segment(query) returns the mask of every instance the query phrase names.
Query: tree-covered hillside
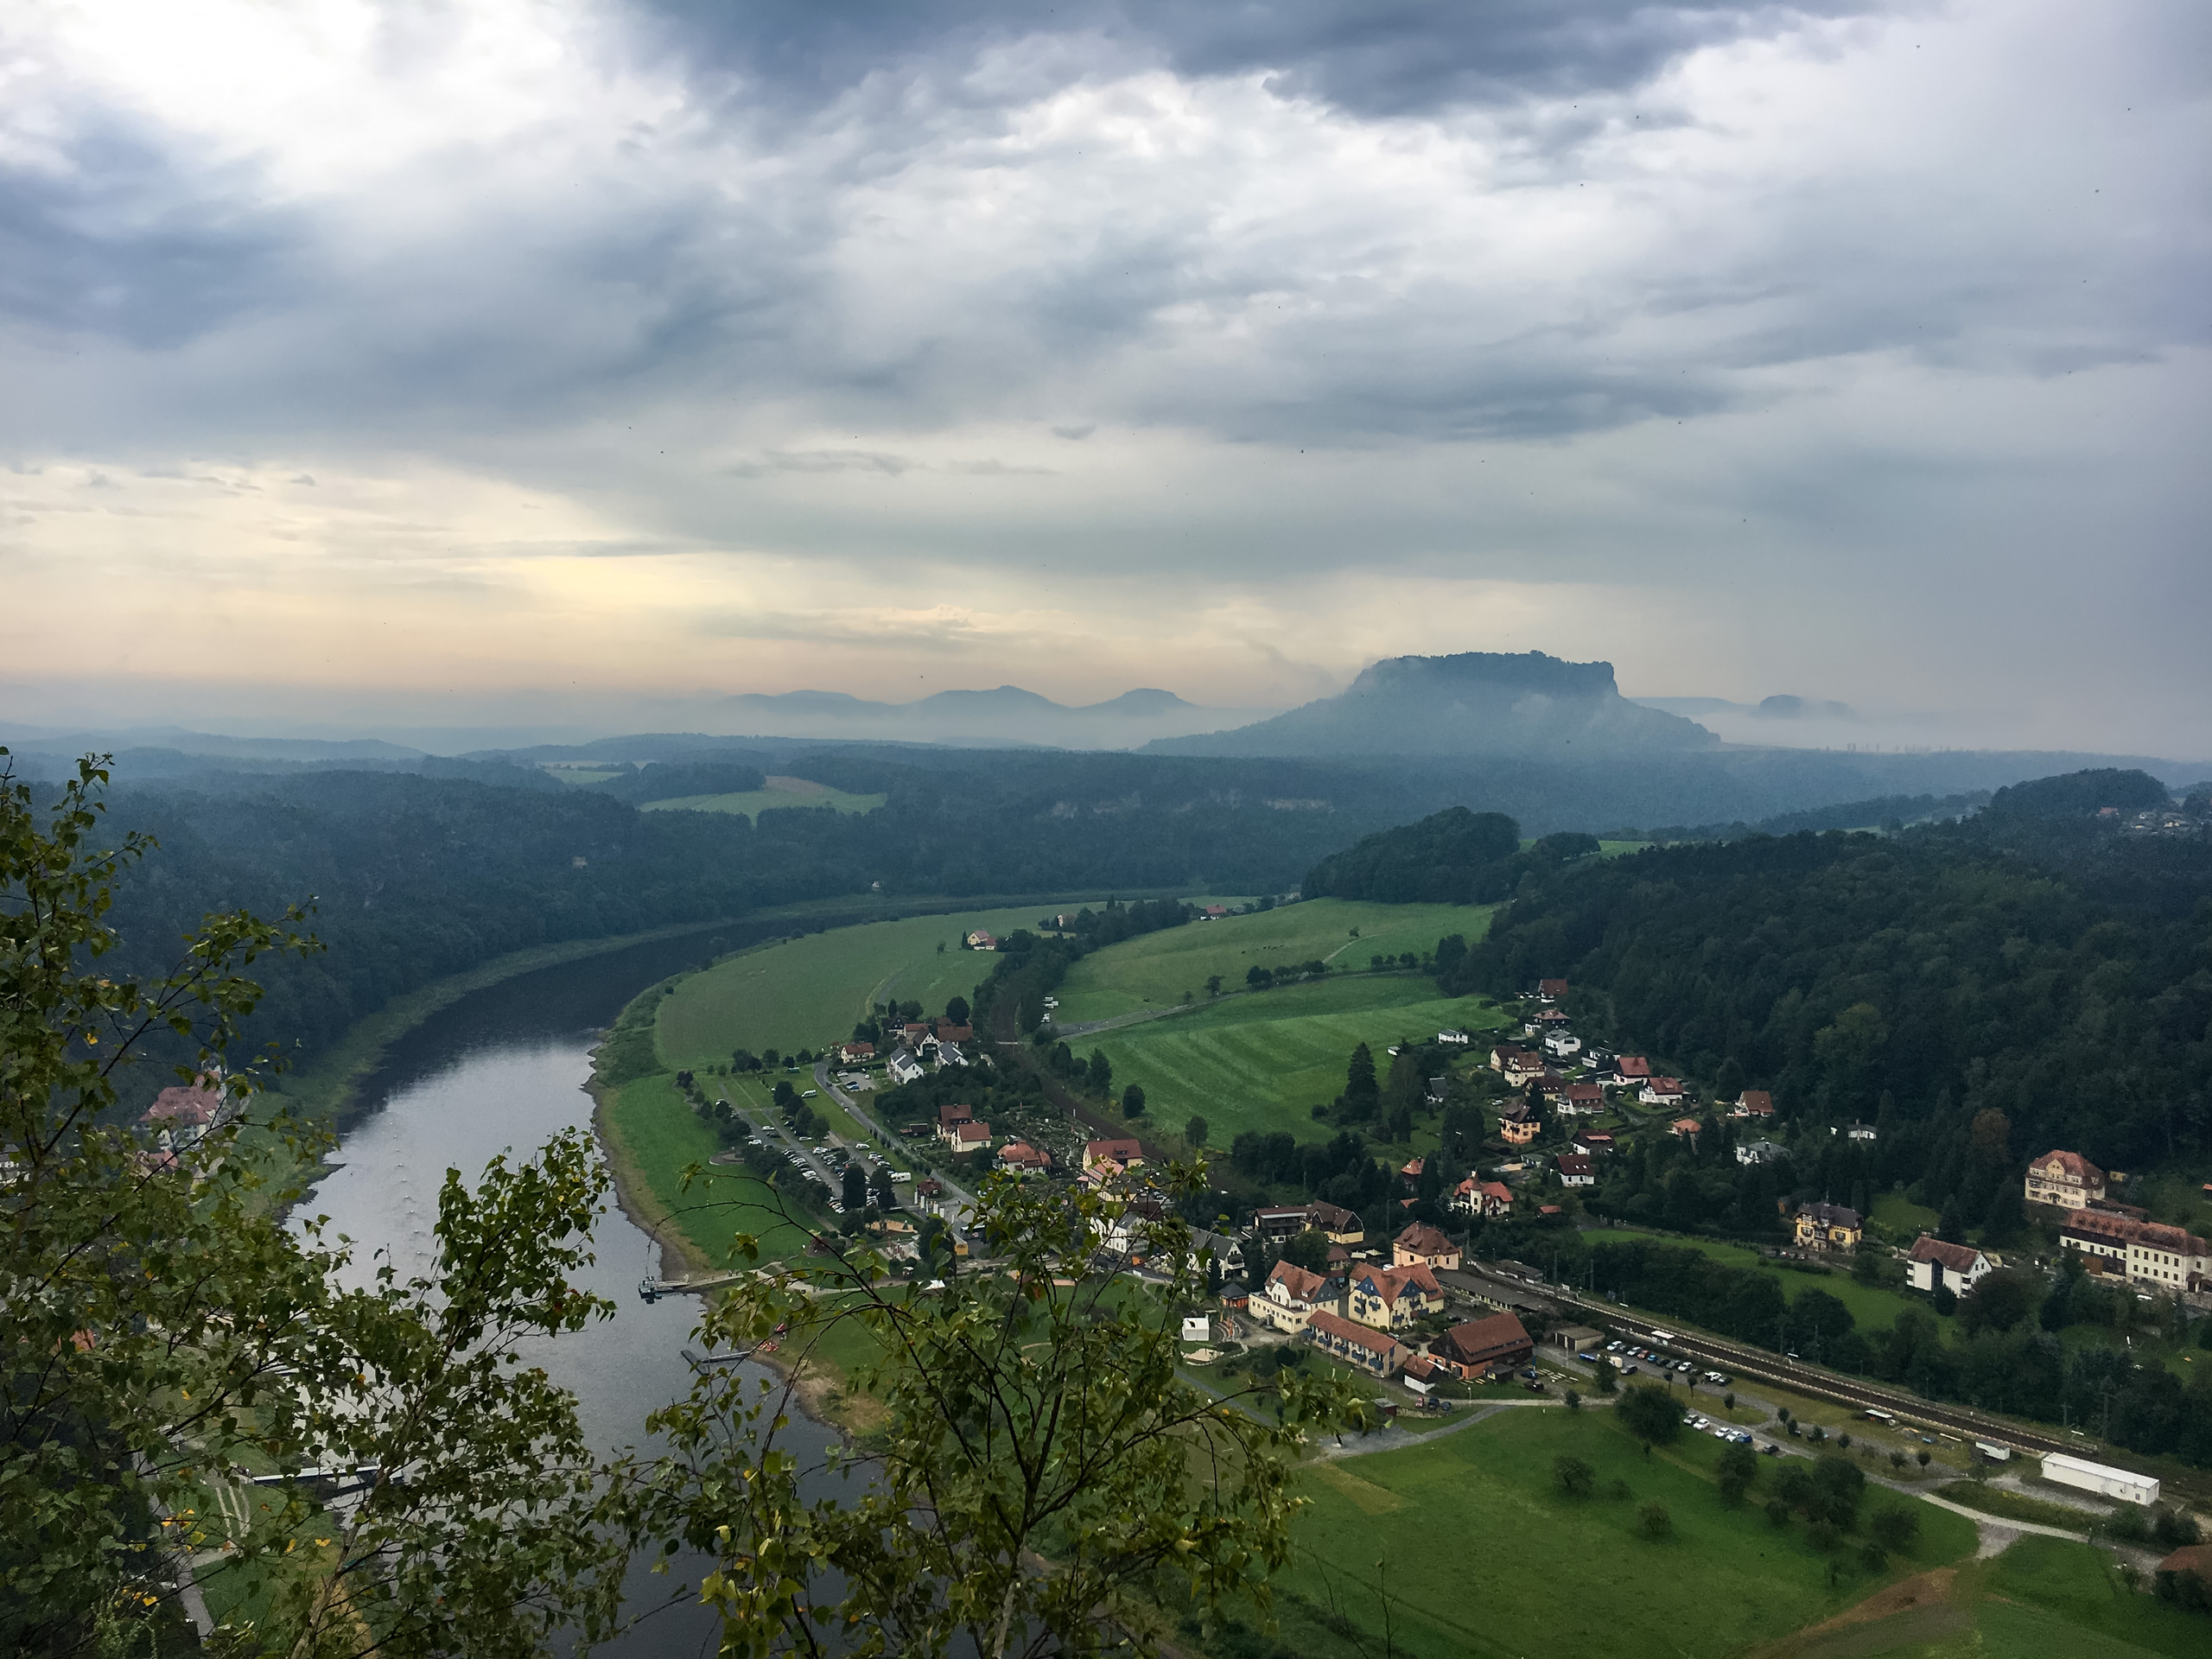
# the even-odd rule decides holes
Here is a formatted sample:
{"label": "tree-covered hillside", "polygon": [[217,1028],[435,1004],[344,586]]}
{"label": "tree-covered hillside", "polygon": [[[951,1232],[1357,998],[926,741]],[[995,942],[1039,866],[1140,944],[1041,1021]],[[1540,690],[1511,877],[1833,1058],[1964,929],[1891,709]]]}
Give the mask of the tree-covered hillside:
{"label": "tree-covered hillside", "polygon": [[[2116,786],[2106,780],[2044,791],[2007,791],[1980,818],[1883,837],[1833,833],[1662,849],[1539,872],[1452,973],[1453,988],[1518,991],[1540,976],[1567,977],[1585,1029],[1661,1057],[1707,1083],[1770,1088],[1782,1113],[1876,1122],[1878,1179],[1914,1181],[1933,1206],[1956,1197],[1972,1218],[2028,1156],[2059,1145],[2119,1167],[2212,1153],[2212,843],[2200,828],[2156,833],[2094,814]],[[2010,1120],[2010,1147],[2001,1159],[1975,1156],[1969,1136],[1977,1116],[1993,1108]]]}

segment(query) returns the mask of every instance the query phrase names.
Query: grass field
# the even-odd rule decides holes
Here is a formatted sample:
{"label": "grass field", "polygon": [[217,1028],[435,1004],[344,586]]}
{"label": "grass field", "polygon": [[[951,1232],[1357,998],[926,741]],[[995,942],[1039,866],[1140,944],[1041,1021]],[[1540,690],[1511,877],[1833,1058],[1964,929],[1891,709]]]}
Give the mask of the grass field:
{"label": "grass field", "polygon": [[1911,1203],[1902,1192],[1891,1192],[1881,1195],[1872,1205],[1869,1213],[1871,1221],[1901,1242],[1909,1242],[1923,1232],[1934,1232],[1941,1218],[1935,1210]]}
{"label": "grass field", "polygon": [[755,819],[760,811],[772,809],[830,807],[843,813],[864,814],[883,805],[887,798],[880,794],[850,794],[803,779],[770,775],[762,790],[716,795],[675,798],[644,804],[643,810],[688,810],[735,814]]}
{"label": "grass field", "polygon": [[1417,905],[1391,906],[1323,899],[1264,912],[1167,929],[1096,951],[1071,969],[1059,991],[1061,1023],[1085,1023],[1179,1002],[1185,992],[1204,1000],[1207,978],[1219,974],[1227,988],[1242,988],[1253,965],[1274,969],[1317,959],[1364,968],[1372,955],[1432,951],[1441,937],[1459,932],[1472,942],[1486,931],[1492,907]]}
{"label": "grass field", "polygon": [[741,953],[684,981],[658,1007],[658,1052],[671,1068],[726,1061],[734,1049],[795,1051],[845,1039],[874,1001],[913,1000],[936,1015],[952,995],[972,997],[975,986],[987,977],[995,958],[961,950],[957,941],[978,927],[998,935],[1035,924],[1041,909],[1031,906],[913,918],[836,929]]}
{"label": "grass field", "polygon": [[[1911,1307],[1934,1317],[1947,1340],[1955,1337],[1955,1320],[1950,1317],[1937,1315],[1927,1300],[1882,1287],[1860,1285],[1845,1270],[1823,1276],[1767,1268],[1766,1271],[1782,1285],[1785,1297],[1792,1299],[1803,1288],[1815,1287],[1831,1294],[1846,1306],[1863,1331],[1871,1331],[1892,1325],[1898,1313]],[[1751,1248],[1719,1241],[1675,1236],[1658,1237],[1623,1230],[1592,1229],[1582,1235],[1588,1243],[1641,1242],[1692,1248],[1733,1266],[1763,1267],[1763,1259]]]}
{"label": "grass field", "polygon": [[1145,1089],[1149,1116],[1165,1128],[1178,1128],[1193,1113],[1207,1118],[1211,1144],[1225,1147],[1240,1130],[1287,1130],[1303,1139],[1325,1138],[1336,1129],[1311,1118],[1311,1106],[1328,1102],[1342,1090],[1350,1052],[1362,1040],[1380,1052],[1402,1036],[1426,1037],[1444,1027],[1489,1028],[1503,1017],[1477,999],[1440,1000],[1433,979],[1413,976],[1349,976],[1228,998],[1213,1006],[1071,1041],[1079,1054],[1102,1050],[1113,1065],[1116,1091],[1133,1082]]}
{"label": "grass field", "polygon": [[1765,1650],[1760,1659],[2039,1659],[2063,1654],[2072,1659],[2186,1659],[2212,1649],[2212,1622],[2125,1587],[2107,1555],[2093,1546],[2031,1535],[2021,1538],[1993,1560],[1971,1561],[1910,1586],[1923,1592],[1906,1606],[1902,1595],[1871,1603],[1853,1621],[1801,1635]]}
{"label": "grass field", "polygon": [[[1831,1558],[1812,1548],[1801,1524],[1774,1529],[1756,1504],[1725,1505],[1710,1478],[1719,1443],[1694,1435],[1648,1458],[1607,1411],[1514,1410],[1415,1448],[1313,1465],[1298,1478],[1298,1490],[1314,1502],[1294,1524],[1294,1565],[1275,1580],[1284,1639],[1301,1654],[1341,1653],[1349,1646],[1308,1611],[1335,1604],[1378,1653],[1384,1629],[1378,1578],[1389,1592],[1394,1646],[1423,1659],[1492,1659],[1528,1654],[1605,1659],[1646,1651],[1713,1659],[1802,1629],[1866,1596],[1881,1580],[1853,1567],[1830,1585]],[[1891,1580],[1972,1554],[1976,1541],[1972,1522],[1921,1504],[1921,1536],[1912,1560],[1889,1571]],[[1571,1452],[1594,1466],[1599,1494],[1619,1478],[1633,1496],[1570,1499],[1557,1491],[1553,1459]],[[1661,1541],[1641,1535],[1637,1511],[1655,1500],[1669,1510],[1673,1533]]]}
{"label": "grass field", "polygon": [[706,1172],[686,1190],[682,1173],[689,1165],[705,1165],[720,1146],[713,1129],[691,1111],[668,1076],[656,1074],[605,1092],[599,1116],[608,1153],[629,1202],[663,1243],[678,1243],[695,1263],[706,1268],[728,1265],[731,1240],[741,1230],[760,1237],[764,1255],[785,1255],[803,1249],[806,1235],[797,1227],[778,1222],[766,1206],[774,1195],[749,1173],[722,1167]]}

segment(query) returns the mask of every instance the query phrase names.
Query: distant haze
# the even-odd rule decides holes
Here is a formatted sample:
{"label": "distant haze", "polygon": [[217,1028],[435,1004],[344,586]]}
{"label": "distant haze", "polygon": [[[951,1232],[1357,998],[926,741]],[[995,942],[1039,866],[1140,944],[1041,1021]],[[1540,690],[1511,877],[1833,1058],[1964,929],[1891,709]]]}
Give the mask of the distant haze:
{"label": "distant haze", "polygon": [[[1333,696],[1376,660],[1475,652],[1610,661],[1629,699],[1700,699],[1727,741],[2212,753],[2212,471],[2202,457],[2212,416],[2212,10],[2199,0],[1994,0],[1375,6],[1371,0],[701,5],[663,0],[86,1],[10,10],[0,163],[0,721],[56,728],[151,722],[458,744],[496,734],[744,729],[750,696],[822,690],[880,709],[776,709],[776,721],[987,741],[1150,740]],[[1013,686],[1075,711],[1154,686],[1211,714],[1077,715],[931,699]],[[1774,717],[1770,696],[1847,707]]]}

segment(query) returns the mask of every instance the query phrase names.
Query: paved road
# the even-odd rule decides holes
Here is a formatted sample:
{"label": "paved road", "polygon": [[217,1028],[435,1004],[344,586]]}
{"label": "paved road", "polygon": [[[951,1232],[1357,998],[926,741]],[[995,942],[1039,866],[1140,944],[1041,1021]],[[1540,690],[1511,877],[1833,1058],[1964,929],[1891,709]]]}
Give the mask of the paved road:
{"label": "paved road", "polygon": [[[817,1061],[813,1070],[817,1085],[824,1090],[874,1137],[881,1147],[888,1148],[898,1144],[898,1141],[870,1111],[861,1106],[855,1096],[838,1086],[832,1078],[828,1062]],[[932,1174],[928,1178],[937,1179],[948,1193],[958,1200],[962,1212],[972,1210],[976,1203],[974,1194],[946,1176]],[[918,1183],[899,1183],[901,1206],[921,1213],[912,1186]]]}

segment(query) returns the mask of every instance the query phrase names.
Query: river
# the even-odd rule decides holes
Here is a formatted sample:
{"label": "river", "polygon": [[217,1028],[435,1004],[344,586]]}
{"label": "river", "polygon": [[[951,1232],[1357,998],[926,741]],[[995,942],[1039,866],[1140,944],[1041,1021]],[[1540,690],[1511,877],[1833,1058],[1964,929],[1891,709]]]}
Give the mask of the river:
{"label": "river", "polygon": [[[472,1176],[501,1152],[524,1158],[556,1130],[590,1121],[589,1048],[628,1000],[657,979],[698,962],[706,948],[696,936],[632,947],[509,980],[453,1003],[396,1044],[363,1091],[324,1179],[303,1207],[356,1242],[355,1275],[365,1279],[372,1251],[386,1249],[403,1278],[429,1263],[439,1191],[449,1166]],[[619,1211],[610,1209],[594,1232],[596,1260],[580,1281],[616,1305],[614,1318],[541,1345],[532,1357],[577,1397],[586,1433],[603,1451],[644,1444],[647,1413],[688,1391],[691,1374],[681,1353],[702,1307],[695,1298],[677,1295],[647,1306],[636,1294],[639,1279],[660,1269],[658,1248]],[[694,1603],[659,1611],[618,1642],[595,1650],[631,1659],[714,1651],[718,1623]],[[632,1573],[633,1606],[664,1602],[673,1581],[695,1583],[700,1560],[677,1559],[667,1577]],[[804,1458],[827,1449],[831,1432],[795,1417],[785,1442]],[[789,928],[788,923],[751,929],[730,925],[714,932],[728,948]]]}

